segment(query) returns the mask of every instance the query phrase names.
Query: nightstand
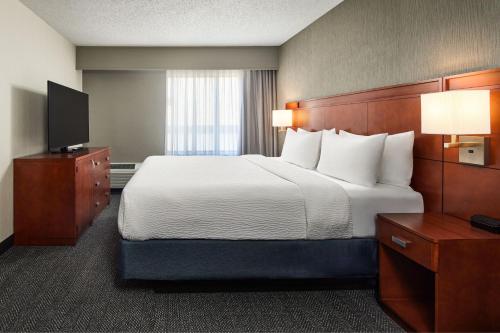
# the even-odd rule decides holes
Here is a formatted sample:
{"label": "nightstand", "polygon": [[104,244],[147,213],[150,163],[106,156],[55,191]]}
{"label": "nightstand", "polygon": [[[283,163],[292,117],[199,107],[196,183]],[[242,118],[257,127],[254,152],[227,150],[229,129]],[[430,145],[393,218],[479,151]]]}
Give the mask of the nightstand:
{"label": "nightstand", "polygon": [[379,299],[383,306],[416,331],[500,331],[500,235],[484,231],[470,226],[469,222],[445,215],[429,213],[423,214],[379,214],[377,220],[377,238],[379,242]]}

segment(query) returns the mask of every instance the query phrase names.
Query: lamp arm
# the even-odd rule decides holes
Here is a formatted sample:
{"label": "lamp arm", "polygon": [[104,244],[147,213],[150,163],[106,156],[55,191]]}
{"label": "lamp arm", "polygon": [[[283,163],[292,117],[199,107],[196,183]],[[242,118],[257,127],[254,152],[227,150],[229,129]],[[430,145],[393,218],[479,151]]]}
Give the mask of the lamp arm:
{"label": "lamp arm", "polygon": [[457,141],[457,135],[451,135],[451,141],[448,143],[444,143],[444,148],[459,148],[476,147],[484,145],[482,144],[484,143],[476,142],[463,142]]}

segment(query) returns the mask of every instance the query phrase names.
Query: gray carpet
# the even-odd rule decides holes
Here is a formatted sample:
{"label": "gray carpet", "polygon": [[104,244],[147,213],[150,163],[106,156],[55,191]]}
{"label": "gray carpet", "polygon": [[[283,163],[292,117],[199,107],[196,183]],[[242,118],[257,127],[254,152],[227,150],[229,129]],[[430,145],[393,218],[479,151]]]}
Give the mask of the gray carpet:
{"label": "gray carpet", "polygon": [[339,290],[334,288],[315,290],[292,289],[288,290],[233,290],[219,286],[214,290],[196,290],[182,290],[172,286],[158,290],[158,285],[121,283],[116,276],[115,262],[117,255],[117,211],[119,196],[113,195],[112,204],[100,216],[75,247],[14,247],[0,256],[0,331],[176,331],[289,332],[364,331],[403,331],[378,306],[372,289]]}

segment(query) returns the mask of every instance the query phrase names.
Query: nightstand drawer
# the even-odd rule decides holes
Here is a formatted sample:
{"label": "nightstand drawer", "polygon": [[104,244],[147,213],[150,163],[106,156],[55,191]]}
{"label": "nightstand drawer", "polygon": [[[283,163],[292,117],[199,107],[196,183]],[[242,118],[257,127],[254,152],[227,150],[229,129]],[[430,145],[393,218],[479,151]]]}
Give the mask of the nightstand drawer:
{"label": "nightstand drawer", "polygon": [[377,239],[383,244],[402,254],[408,258],[434,271],[437,271],[437,253],[436,244],[420,237],[397,226],[383,220],[379,218],[377,221]]}

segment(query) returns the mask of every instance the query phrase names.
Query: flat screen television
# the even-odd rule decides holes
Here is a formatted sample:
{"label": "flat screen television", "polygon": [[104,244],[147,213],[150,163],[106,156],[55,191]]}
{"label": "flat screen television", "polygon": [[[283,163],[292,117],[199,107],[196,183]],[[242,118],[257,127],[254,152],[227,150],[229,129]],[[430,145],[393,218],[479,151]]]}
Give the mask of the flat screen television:
{"label": "flat screen television", "polygon": [[58,151],[69,152],[68,146],[80,144],[89,142],[89,98],[87,94],[53,82],[47,81],[48,99],[48,147],[51,152]]}

